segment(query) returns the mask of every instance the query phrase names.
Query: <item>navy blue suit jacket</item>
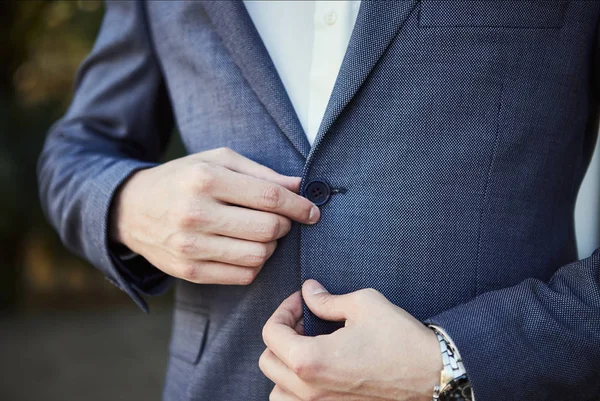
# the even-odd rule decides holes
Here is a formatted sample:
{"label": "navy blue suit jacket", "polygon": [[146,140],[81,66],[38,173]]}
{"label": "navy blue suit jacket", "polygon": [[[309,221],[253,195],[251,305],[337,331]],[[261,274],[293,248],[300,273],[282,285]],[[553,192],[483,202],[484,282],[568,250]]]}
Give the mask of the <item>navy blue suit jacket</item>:
{"label": "navy blue suit jacket", "polygon": [[[316,278],[335,294],[372,286],[419,319],[441,325],[458,344],[478,401],[545,400],[600,400],[600,252],[577,261],[573,216],[575,201],[598,131],[599,62],[598,35],[600,1],[408,0],[403,1],[363,1],[354,31],[315,143],[310,147],[270,58],[241,2],[211,2],[109,1],[97,44],[80,69],[74,98],[68,113],[52,127],[39,162],[40,191],[46,212],[67,246],[94,264],[145,309],[142,295],[160,293],[168,283],[162,273],[142,259],[120,262],[107,242],[107,212],[116,189],[133,172],[156,164],[175,124],[190,154],[224,146],[285,174],[303,176],[303,184],[319,176],[340,191],[321,207],[322,219],[315,226],[294,225],[253,283],[244,287],[200,285],[177,281],[170,359],[164,397],[168,400],[266,400],[273,385],[258,371],[262,326],[275,308],[307,278]],[[333,327],[306,314],[307,334],[325,333]]]}

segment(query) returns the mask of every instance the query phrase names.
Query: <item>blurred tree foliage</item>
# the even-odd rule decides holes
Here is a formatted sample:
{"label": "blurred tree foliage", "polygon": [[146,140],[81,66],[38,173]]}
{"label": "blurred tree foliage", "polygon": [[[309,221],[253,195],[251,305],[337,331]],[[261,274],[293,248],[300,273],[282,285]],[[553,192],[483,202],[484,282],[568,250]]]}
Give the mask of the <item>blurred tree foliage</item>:
{"label": "blurred tree foliage", "polygon": [[60,117],[71,98],[73,78],[79,63],[91,47],[102,17],[102,3],[98,1],[31,1],[5,0],[0,3],[0,185],[2,191],[0,200],[0,309],[13,308],[22,292],[22,274],[28,236],[32,234],[47,239],[49,247],[61,250],[58,240],[46,223],[39,206],[35,174],[37,157],[42,146],[46,131],[53,121]]}
{"label": "blurred tree foliage", "polygon": [[[50,259],[61,262],[54,263],[52,269],[60,269],[60,265],[69,265],[65,260],[74,260],[61,245],[56,235],[46,222],[40,208],[37,193],[36,164],[48,127],[63,114],[72,96],[72,86],[78,65],[90,50],[101,22],[103,13],[103,1],[87,0],[63,0],[41,1],[3,0],[0,5],[0,189],[0,309],[13,309],[25,291],[23,272],[30,254],[42,255],[37,259]],[[47,250],[45,254],[32,250],[32,237],[34,243]],[[181,153],[181,146],[176,144],[172,153]],[[51,280],[55,275],[55,271],[45,274]]]}

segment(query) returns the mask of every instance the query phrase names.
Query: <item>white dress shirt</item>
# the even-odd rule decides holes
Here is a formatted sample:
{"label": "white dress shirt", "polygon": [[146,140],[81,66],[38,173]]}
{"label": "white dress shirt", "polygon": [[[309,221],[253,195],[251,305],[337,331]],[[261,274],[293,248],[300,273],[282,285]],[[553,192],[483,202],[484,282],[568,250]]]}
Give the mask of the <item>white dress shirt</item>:
{"label": "white dress shirt", "polygon": [[245,0],[244,4],[272,60],[310,143],[312,145],[316,136],[332,91],[353,30],[361,1],[299,1]]}

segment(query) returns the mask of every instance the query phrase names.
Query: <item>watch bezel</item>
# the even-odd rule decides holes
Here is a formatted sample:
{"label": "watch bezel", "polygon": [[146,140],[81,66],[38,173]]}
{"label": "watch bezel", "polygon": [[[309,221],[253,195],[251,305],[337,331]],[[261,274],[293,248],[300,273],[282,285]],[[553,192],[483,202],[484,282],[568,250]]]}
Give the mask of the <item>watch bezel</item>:
{"label": "watch bezel", "polygon": [[471,385],[469,380],[466,374],[464,374],[451,381],[445,386],[440,390],[439,401],[472,401],[471,390]]}

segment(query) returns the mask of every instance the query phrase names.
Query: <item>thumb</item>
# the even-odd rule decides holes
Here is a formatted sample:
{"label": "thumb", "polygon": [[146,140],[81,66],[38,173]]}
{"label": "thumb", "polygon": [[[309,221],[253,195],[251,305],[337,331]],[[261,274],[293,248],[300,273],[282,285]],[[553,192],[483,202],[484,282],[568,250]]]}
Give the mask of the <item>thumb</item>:
{"label": "thumb", "polygon": [[305,302],[309,309],[318,317],[325,320],[334,321],[343,321],[348,320],[351,309],[351,305],[349,301],[348,295],[332,295],[319,283],[315,280],[306,280],[302,288],[302,294]]}

